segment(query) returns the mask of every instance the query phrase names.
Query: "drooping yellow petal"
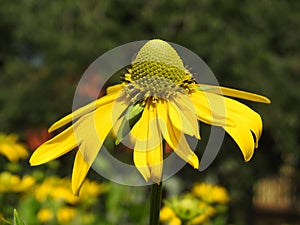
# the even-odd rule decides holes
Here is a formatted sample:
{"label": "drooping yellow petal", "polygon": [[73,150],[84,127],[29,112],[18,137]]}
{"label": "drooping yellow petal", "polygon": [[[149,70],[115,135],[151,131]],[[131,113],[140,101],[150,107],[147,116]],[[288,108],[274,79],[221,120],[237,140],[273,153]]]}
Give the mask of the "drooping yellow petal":
{"label": "drooping yellow petal", "polygon": [[[255,136],[255,148],[259,147],[258,146],[258,142],[260,138],[262,131],[263,127],[262,122],[260,115],[247,106],[239,102],[232,99],[226,98],[224,98],[227,110],[227,117],[231,118],[235,120],[237,124],[241,123],[250,130],[252,131]],[[252,141],[254,141],[253,138]]]}
{"label": "drooping yellow petal", "polygon": [[206,93],[202,91],[196,91],[190,95],[190,97],[197,111],[198,117],[199,120],[203,122],[211,125],[220,126],[235,126],[235,122],[230,118],[229,119],[226,115],[226,108],[224,100],[218,95],[209,93]]}
{"label": "drooping yellow petal", "polygon": [[208,85],[200,84],[199,86],[200,88],[205,90],[205,92],[209,92],[222,95],[239,98],[257,102],[266,103],[268,103],[267,104],[271,102],[269,99],[263,96],[256,94],[244,91],[234,89],[225,87],[216,86],[212,85]]}
{"label": "drooping yellow petal", "polygon": [[78,144],[80,140],[77,140],[77,139],[73,131],[73,127],[70,127],[65,130],[53,138],[43,144],[35,150],[30,159],[30,164],[33,166],[39,165],[48,162],[61,156],[65,154],[75,148]]}
{"label": "drooping yellow petal", "polygon": [[[94,110],[99,107],[103,106],[112,102],[120,96],[121,90],[117,90],[112,92],[111,93],[100,98],[80,108],[73,112],[74,113],[69,114],[56,122],[49,128],[49,132],[51,132],[71,122],[71,121],[76,119]],[[121,87],[117,86],[119,87],[115,89],[119,89]]]}
{"label": "drooping yellow petal", "polygon": [[[190,96],[198,110],[199,109],[204,107],[210,108],[212,117],[212,121],[207,122],[214,122],[216,118],[222,118],[227,123],[211,124],[222,126],[228,133],[236,142],[241,150],[246,162],[253,156],[254,148],[258,146],[258,141],[261,135],[262,129],[262,122],[260,116],[254,111],[247,106],[235,100],[212,93],[199,91],[197,91]],[[204,110],[198,112],[200,119],[205,122],[201,116],[205,115]],[[252,134],[251,130],[255,136],[255,142]],[[207,99],[207,105],[205,106],[205,99]],[[229,123],[226,121],[230,121]]]}
{"label": "drooping yellow petal", "polygon": [[134,136],[135,140],[135,146],[133,154],[133,160],[136,167],[141,174],[147,183],[149,181],[150,175],[150,171],[148,167],[147,158],[147,149],[149,134],[149,106],[147,103],[146,105],[143,112],[141,117],[137,123],[134,126],[131,131],[131,134]]}
{"label": "drooping yellow petal", "polygon": [[[125,103],[121,101],[117,101],[108,104],[104,106],[100,107],[94,112],[89,114],[85,119],[85,123],[80,124],[85,127],[80,129],[81,133],[78,133],[78,129],[74,129],[77,137],[83,135],[81,130],[85,130],[85,136],[80,147],[75,160],[72,179],[72,188],[74,193],[78,194],[79,190],[90,167],[94,161],[97,156],[104,141],[109,132],[119,116],[124,110],[127,107]],[[73,125],[76,126],[76,123]]]}
{"label": "drooping yellow petal", "polygon": [[[159,129],[157,117],[157,108],[150,105],[149,114],[150,127],[153,137],[150,138],[148,143],[147,150],[147,163],[149,167],[150,171],[150,175],[153,182],[160,183],[162,177],[163,165],[163,150],[161,133]],[[157,144],[153,146],[149,146],[149,142],[152,143],[157,143]]]}
{"label": "drooping yellow petal", "polygon": [[192,102],[189,96],[185,94],[179,93],[178,92],[176,97],[170,97],[168,104],[170,117],[173,124],[176,128],[180,130],[184,133],[197,138],[198,139],[200,139],[199,129],[198,124],[196,111]]}
{"label": "drooping yellow petal", "polygon": [[[86,157],[86,161],[91,164],[99,150],[98,151],[94,150],[98,147],[100,148],[112,126],[112,119],[115,118],[112,114],[112,109],[119,108],[115,111],[122,111],[126,107],[125,104],[119,104],[118,107],[113,107],[115,106],[114,101],[110,103],[98,108],[95,112],[89,113],[83,116],[71,126],[53,138],[43,144],[35,151],[31,157],[30,162],[31,165],[39,165],[47,162],[57,158],[73,149],[78,146],[82,143],[82,141],[88,142],[93,142],[93,148],[90,148],[90,151],[84,151],[87,149],[82,149],[82,154]],[[96,139],[90,141],[90,137],[94,137]],[[101,142],[98,141],[100,138]]]}
{"label": "drooping yellow petal", "polygon": [[[260,115],[247,106],[235,100],[212,93],[205,93],[205,95],[210,102],[213,102],[214,106],[211,108],[212,114],[219,117],[223,115],[226,119],[226,121],[232,121],[236,126],[231,126],[231,123],[226,123],[226,127],[230,126],[233,127],[237,126],[238,124],[243,123],[245,127],[252,131],[255,136],[255,147],[259,146],[258,145],[258,141],[261,135],[262,131],[262,121]],[[197,91],[196,94],[197,98],[195,101],[199,101],[201,92]],[[222,108],[218,107],[218,106],[222,106]],[[195,104],[200,104],[199,102]],[[225,106],[225,111],[223,108]],[[253,139],[252,137],[252,141],[254,141]]]}
{"label": "drooping yellow petal", "polygon": [[168,108],[165,102],[166,101],[162,101],[157,104],[157,106],[158,120],[160,129],[164,138],[169,145],[174,151],[176,154],[195,168],[199,168],[199,161],[197,156],[196,155],[190,148],[183,133],[175,127],[172,124],[170,117],[170,115],[168,115]]}
{"label": "drooping yellow petal", "polygon": [[234,140],[238,145],[241,150],[242,153],[245,161],[249,161],[253,155],[254,151],[254,144],[253,137],[249,128],[244,126],[241,122],[241,124],[237,124],[237,126],[235,127],[226,127],[224,128],[226,131]]}
{"label": "drooping yellow petal", "polygon": [[75,158],[73,169],[72,178],[72,190],[74,194],[74,195],[78,196],[79,194],[80,189],[88,172],[90,168],[90,165],[86,162],[81,153],[81,151],[77,151]]}
{"label": "drooping yellow petal", "polygon": [[117,123],[118,119],[127,106],[126,102],[122,101],[116,101],[108,104],[102,107],[97,108],[90,116],[85,128],[86,132],[85,138],[82,141],[83,146],[80,149],[81,152],[86,162],[90,165],[93,163],[103,144],[107,136],[111,130],[113,126]]}

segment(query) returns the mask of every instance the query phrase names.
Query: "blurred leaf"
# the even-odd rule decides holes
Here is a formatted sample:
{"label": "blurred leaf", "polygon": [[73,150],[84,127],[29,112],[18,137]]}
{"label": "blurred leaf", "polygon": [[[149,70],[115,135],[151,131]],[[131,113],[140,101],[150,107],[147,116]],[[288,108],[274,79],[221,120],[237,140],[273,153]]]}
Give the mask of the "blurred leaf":
{"label": "blurred leaf", "polygon": [[14,220],[13,225],[25,225],[23,221],[20,217],[16,209],[14,209],[14,217],[13,222]]}
{"label": "blurred leaf", "polygon": [[12,225],[12,222],[9,221],[3,218],[2,217],[2,221],[4,224],[2,225]]}

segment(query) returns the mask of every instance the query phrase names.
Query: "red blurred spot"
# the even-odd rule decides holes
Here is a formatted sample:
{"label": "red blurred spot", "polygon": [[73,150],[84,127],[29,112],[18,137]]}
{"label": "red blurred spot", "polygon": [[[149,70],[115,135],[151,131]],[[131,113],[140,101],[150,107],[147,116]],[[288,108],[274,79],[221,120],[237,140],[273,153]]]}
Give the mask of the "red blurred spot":
{"label": "red blurred spot", "polygon": [[48,132],[46,128],[31,128],[26,130],[25,135],[27,144],[30,150],[34,150],[38,147],[43,143],[51,138],[53,135],[49,133]]}
{"label": "red blurred spot", "polygon": [[81,83],[79,87],[78,88],[78,92],[83,96],[89,97],[92,98],[96,98],[102,96],[104,93],[104,89],[100,90],[101,85],[103,85],[102,83],[103,81],[100,76],[96,74],[91,74],[93,75],[89,75],[85,81]]}

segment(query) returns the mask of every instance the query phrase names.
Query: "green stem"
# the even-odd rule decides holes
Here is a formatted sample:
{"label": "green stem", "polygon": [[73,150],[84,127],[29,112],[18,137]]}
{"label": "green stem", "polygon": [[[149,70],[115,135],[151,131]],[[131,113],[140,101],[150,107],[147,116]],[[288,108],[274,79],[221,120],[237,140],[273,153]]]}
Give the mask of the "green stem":
{"label": "green stem", "polygon": [[150,225],[158,225],[159,223],[159,217],[161,204],[162,186],[162,182],[159,183],[161,184],[154,183],[156,184],[152,184],[151,188],[150,207]]}

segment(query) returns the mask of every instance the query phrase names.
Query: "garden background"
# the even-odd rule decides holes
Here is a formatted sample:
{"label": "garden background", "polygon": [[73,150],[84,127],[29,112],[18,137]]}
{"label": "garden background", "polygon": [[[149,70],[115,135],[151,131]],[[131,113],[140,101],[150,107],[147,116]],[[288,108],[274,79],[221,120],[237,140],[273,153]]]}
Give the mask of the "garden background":
{"label": "garden background", "polygon": [[[223,1],[211,0],[190,1],[184,0],[120,1],[48,1],[22,0],[17,1],[1,0],[0,7],[0,133],[0,173],[0,217],[10,220],[15,207],[26,224],[75,224],[73,208],[76,208],[76,216],[83,220],[77,224],[147,224],[147,204],[149,192],[147,188],[129,187],[113,184],[93,172],[89,172],[89,182],[86,187],[86,194],[79,199],[68,198],[59,203],[33,191],[46,185],[45,190],[67,184],[71,175],[74,154],[70,153],[54,162],[38,167],[30,167],[28,161],[30,155],[38,145],[52,136],[47,133],[47,128],[58,119],[71,111],[73,98],[77,85],[86,68],[100,55],[113,48],[129,42],[157,38],[184,46],[199,55],[213,71],[221,85],[265,95],[271,99],[271,105],[245,102],[262,115],[264,129],[259,148],[250,162],[244,163],[239,149],[229,136],[225,137],[224,144],[216,159],[208,169],[202,172],[195,171],[188,166],[184,167],[175,177],[165,183],[164,197],[179,194],[191,189],[196,182],[207,182],[225,186],[230,197],[226,214],[227,224],[245,225],[252,224],[300,224],[300,185],[299,181],[300,153],[300,109],[300,78],[300,2],[291,0],[238,1],[234,0]],[[18,152],[19,145],[13,145],[17,136],[29,154],[19,154],[19,160],[4,155],[3,144],[11,143],[11,151]],[[47,209],[57,209],[65,207],[60,220]],[[91,84],[90,89],[81,89],[82,93],[88,95],[99,89]],[[205,136],[205,125],[201,134]],[[201,156],[201,148],[196,153]]]}

